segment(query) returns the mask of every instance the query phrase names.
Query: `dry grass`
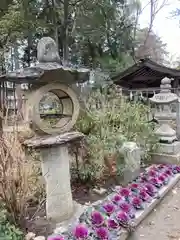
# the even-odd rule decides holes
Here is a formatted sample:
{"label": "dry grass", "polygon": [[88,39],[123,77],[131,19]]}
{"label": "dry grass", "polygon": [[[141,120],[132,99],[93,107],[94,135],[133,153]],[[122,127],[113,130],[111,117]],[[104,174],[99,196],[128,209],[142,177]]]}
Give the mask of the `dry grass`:
{"label": "dry grass", "polygon": [[4,203],[7,210],[12,220],[15,224],[19,224],[26,215],[27,203],[30,198],[37,192],[40,186],[38,174],[39,168],[38,163],[31,158],[28,159],[21,144],[18,139],[18,132],[14,131],[10,133],[4,133],[2,138],[0,138],[0,200]]}

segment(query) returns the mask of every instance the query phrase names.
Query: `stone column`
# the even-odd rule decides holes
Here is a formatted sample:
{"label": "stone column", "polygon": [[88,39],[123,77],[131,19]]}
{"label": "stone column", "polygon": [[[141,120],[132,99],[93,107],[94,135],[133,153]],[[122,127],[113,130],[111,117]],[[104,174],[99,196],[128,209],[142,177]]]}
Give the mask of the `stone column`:
{"label": "stone column", "polygon": [[52,220],[56,222],[60,222],[68,219],[72,216],[73,212],[73,203],[70,182],[70,171],[69,164],[72,158],[68,151],[69,143],[82,139],[85,136],[81,133],[77,132],[70,132],[56,136],[35,137],[35,138],[25,141],[24,145],[28,147],[32,147],[39,150],[41,156],[42,166],[42,172],[46,182],[46,210],[47,218]]}

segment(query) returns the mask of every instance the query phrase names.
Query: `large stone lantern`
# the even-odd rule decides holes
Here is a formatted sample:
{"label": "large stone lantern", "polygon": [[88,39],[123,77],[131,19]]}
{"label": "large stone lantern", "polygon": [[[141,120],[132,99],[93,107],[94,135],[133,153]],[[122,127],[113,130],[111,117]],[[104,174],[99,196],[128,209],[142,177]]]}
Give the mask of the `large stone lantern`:
{"label": "large stone lantern", "polygon": [[[46,181],[46,193],[47,197],[46,206],[47,217],[57,222],[67,219],[72,215],[74,207],[71,190],[70,181],[70,172],[69,165],[71,160],[72,160],[68,150],[69,145],[73,143],[73,141],[79,141],[84,137],[82,133],[71,131],[79,116],[80,106],[78,94],[71,87],[77,83],[82,83],[88,80],[89,76],[89,70],[85,69],[75,69],[62,66],[55,41],[48,37],[44,37],[39,42],[37,48],[37,55],[39,63],[32,67],[17,70],[1,77],[1,80],[6,81],[10,81],[18,84],[23,83],[28,83],[28,90],[24,91],[17,87],[17,96],[23,96],[26,100],[25,104],[20,104],[24,121],[35,133],[35,137],[24,142],[24,146],[34,148],[39,150],[42,162],[42,171]],[[49,94],[54,94],[58,102],[58,112],[53,113],[59,119],[53,124],[49,124],[49,122],[44,120],[49,113],[49,111],[49,99],[44,113],[42,110],[43,100]],[[55,101],[51,101],[51,105],[57,105]],[[55,110],[51,107],[51,112]]]}

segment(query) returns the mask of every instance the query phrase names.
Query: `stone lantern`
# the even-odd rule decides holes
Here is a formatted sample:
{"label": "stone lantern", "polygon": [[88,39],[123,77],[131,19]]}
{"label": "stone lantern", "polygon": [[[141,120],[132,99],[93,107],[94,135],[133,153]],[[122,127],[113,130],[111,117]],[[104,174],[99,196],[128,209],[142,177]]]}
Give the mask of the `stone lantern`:
{"label": "stone lantern", "polygon": [[158,119],[159,125],[155,132],[160,141],[160,146],[158,152],[158,153],[153,154],[152,160],[156,162],[167,163],[177,163],[179,160],[180,146],[180,142],[178,141],[177,140],[176,131],[171,127],[170,122],[174,116],[173,115],[170,106],[171,103],[174,103],[178,101],[178,96],[175,94],[171,92],[171,79],[167,78],[163,78],[161,82],[160,89],[161,87],[160,93],[156,94],[151,98],[150,97],[150,101],[156,104],[158,110],[156,114],[156,118]]}
{"label": "stone lantern", "polygon": [[[78,118],[80,109],[80,106],[78,94],[74,91],[72,86],[78,83],[82,83],[88,80],[89,76],[89,70],[85,69],[75,69],[62,66],[55,41],[49,37],[44,37],[39,42],[37,48],[37,55],[39,63],[35,66],[17,70],[18,71],[11,72],[1,78],[2,80],[14,82],[19,84],[24,83],[28,84],[28,90],[21,90],[19,86],[17,89],[18,94],[25,97],[26,101],[23,106],[20,104],[23,114],[24,121],[34,132],[36,136],[23,142],[26,147],[31,147],[39,150],[41,156],[42,170],[46,183],[46,194],[47,198],[46,203],[46,208],[47,218],[59,222],[68,219],[72,216],[74,208],[74,202],[73,204],[70,182],[70,172],[69,165],[72,160],[68,150],[69,145],[76,141],[80,140],[84,137],[83,133],[71,131]],[[50,125],[48,121],[44,121],[43,118],[47,113],[42,112],[40,105],[42,105],[42,99],[50,93],[55,95],[59,102],[59,112],[54,114],[58,115],[58,119],[54,124]],[[48,103],[46,107],[49,107],[49,101]]]}

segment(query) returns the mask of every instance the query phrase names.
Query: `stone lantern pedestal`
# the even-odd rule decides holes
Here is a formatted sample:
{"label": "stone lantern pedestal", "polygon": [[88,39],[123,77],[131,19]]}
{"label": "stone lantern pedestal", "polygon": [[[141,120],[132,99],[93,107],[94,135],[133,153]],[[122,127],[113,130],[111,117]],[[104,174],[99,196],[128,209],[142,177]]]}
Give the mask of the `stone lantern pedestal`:
{"label": "stone lantern pedestal", "polygon": [[177,138],[176,133],[176,131],[172,128],[170,123],[173,118],[172,113],[170,108],[170,104],[178,101],[178,98],[176,94],[172,93],[170,89],[171,87],[171,80],[167,78],[164,78],[161,82],[161,89],[160,93],[154,95],[150,100],[151,102],[155,103],[158,107],[159,110],[156,114],[156,118],[158,119],[159,125],[155,132],[160,141],[159,143],[159,147],[157,153],[152,153],[152,159],[153,163],[160,163],[175,164],[179,164],[180,162],[180,143]]}
{"label": "stone lantern pedestal", "polygon": [[23,143],[28,147],[33,148],[39,150],[41,158],[42,172],[46,182],[46,214],[48,219],[51,219],[56,222],[60,222],[70,218],[74,211],[74,207],[75,207],[73,203],[70,182],[70,170],[69,166],[72,157],[69,153],[68,148],[73,142],[81,140],[85,136],[78,132],[70,132],[56,136],[36,137],[26,141]]}

